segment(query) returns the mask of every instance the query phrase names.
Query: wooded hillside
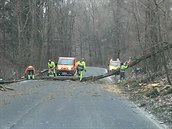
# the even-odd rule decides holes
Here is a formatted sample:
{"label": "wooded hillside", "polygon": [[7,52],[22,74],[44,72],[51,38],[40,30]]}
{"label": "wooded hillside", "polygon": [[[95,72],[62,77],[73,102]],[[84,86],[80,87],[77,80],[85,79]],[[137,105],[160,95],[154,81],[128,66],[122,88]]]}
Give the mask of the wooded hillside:
{"label": "wooded hillside", "polygon": [[[87,65],[106,67],[110,59],[119,56],[123,62],[127,60],[130,57],[134,58],[151,52],[155,52],[164,46],[164,42],[172,42],[172,1],[168,0],[99,0],[0,0],[0,50],[0,78],[17,78],[21,76],[26,66],[31,65],[35,66],[37,70],[42,70],[43,68],[47,68],[47,63],[48,59],[52,59],[56,61],[58,56],[75,56],[79,58],[83,57],[87,60]],[[149,74],[159,71],[166,71],[168,76],[168,71],[172,66],[172,50],[170,49],[167,51],[153,56],[137,66],[138,67],[143,67],[147,70]]]}

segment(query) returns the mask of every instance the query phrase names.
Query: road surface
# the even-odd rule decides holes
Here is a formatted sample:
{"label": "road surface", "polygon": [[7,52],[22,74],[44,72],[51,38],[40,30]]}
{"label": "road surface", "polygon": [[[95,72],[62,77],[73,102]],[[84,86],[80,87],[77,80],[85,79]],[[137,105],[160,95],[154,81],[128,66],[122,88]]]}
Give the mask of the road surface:
{"label": "road surface", "polygon": [[67,81],[36,81],[25,81],[14,84],[8,85],[16,90],[12,91],[0,92],[0,129],[164,129],[158,123],[151,119],[135,106],[131,103],[126,100],[118,94],[110,93],[104,89],[105,84],[88,83]]}

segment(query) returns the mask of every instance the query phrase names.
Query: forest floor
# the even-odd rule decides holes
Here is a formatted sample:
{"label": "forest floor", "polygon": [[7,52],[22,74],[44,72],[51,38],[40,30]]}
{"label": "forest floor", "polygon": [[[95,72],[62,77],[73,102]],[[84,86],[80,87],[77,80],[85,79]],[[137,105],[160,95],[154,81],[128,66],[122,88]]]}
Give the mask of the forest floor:
{"label": "forest floor", "polygon": [[123,91],[121,92],[128,96],[129,99],[135,103],[138,107],[142,108],[147,112],[150,114],[154,115],[161,123],[166,125],[170,128],[168,129],[172,129],[172,86],[170,85],[168,85],[167,80],[165,76],[161,76],[154,79],[154,81],[150,82],[141,82],[138,80],[143,77],[141,75],[140,78],[139,77],[136,79],[131,80],[131,78],[127,80],[117,84],[116,85]]}

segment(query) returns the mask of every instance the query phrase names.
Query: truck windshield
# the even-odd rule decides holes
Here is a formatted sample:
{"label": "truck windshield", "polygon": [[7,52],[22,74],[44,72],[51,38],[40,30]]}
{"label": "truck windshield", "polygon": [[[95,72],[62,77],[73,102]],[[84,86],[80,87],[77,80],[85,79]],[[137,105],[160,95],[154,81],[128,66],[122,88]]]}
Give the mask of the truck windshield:
{"label": "truck windshield", "polygon": [[72,59],[59,59],[58,64],[61,65],[73,65],[74,60]]}
{"label": "truck windshield", "polygon": [[120,62],[118,61],[112,61],[111,60],[110,65],[115,66],[120,66]]}

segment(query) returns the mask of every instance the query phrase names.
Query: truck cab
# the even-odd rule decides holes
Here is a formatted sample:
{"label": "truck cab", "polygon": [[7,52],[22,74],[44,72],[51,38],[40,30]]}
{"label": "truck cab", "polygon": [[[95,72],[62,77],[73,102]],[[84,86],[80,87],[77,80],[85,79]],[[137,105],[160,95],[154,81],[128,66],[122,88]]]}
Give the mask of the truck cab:
{"label": "truck cab", "polygon": [[56,71],[57,75],[65,75],[63,74],[68,75],[72,75],[73,76],[75,74],[77,66],[77,59],[74,57],[59,57],[57,62]]}
{"label": "truck cab", "polygon": [[[113,59],[110,60],[108,68],[108,72],[110,72],[119,68],[120,68],[121,61],[117,58],[116,60],[111,60]],[[119,74],[118,72],[117,75]]]}

